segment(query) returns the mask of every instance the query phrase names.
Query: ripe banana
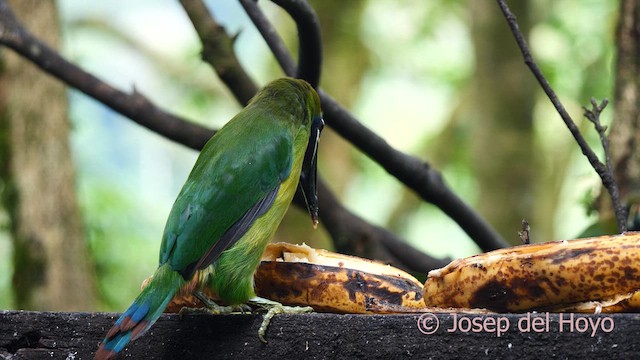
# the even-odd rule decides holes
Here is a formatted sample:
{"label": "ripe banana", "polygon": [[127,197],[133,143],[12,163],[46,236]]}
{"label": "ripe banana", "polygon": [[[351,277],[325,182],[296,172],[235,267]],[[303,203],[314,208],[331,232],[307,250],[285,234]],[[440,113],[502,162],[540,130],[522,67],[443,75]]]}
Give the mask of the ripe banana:
{"label": "ripe banana", "polygon": [[501,312],[510,311],[514,312],[541,309],[597,311],[601,310],[632,309],[640,304],[640,294],[635,292],[640,289],[640,232],[628,232],[620,235],[518,246],[456,260],[444,267],[430,272],[424,288],[424,298],[427,306],[481,308]]}
{"label": "ripe banana", "polygon": [[[409,274],[399,269],[380,263],[365,259],[312,248],[306,245],[294,245],[286,243],[273,243],[268,246],[254,277],[256,295],[288,305],[312,306],[316,311],[346,313],[384,313],[413,312],[424,307],[422,283]],[[179,312],[183,307],[196,308],[205,306],[191,293],[198,287],[199,278],[195,275],[194,280],[181,289],[167,307],[166,312]],[[215,301],[216,295],[205,290],[205,294]]]}
{"label": "ripe banana", "polygon": [[269,246],[255,275],[256,291],[257,295],[290,305],[311,306],[317,311],[348,313],[381,313],[398,312],[406,308],[424,308],[422,296],[422,284],[410,274],[391,266],[365,259],[312,248],[305,245],[300,246],[283,243],[276,243]]}

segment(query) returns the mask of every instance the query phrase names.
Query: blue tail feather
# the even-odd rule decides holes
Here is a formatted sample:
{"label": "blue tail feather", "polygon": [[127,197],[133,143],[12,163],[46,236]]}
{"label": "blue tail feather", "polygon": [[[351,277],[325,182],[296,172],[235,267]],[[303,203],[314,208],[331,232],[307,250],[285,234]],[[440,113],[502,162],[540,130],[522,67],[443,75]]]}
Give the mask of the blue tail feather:
{"label": "blue tail feather", "polygon": [[123,313],[106,335],[95,355],[95,360],[103,360],[110,359],[114,357],[125,348],[128,343],[136,339],[142,335],[155,323],[184,281],[178,273],[171,270],[168,265],[163,265],[156,272],[151,281],[138,297],[134,301],[130,307]]}

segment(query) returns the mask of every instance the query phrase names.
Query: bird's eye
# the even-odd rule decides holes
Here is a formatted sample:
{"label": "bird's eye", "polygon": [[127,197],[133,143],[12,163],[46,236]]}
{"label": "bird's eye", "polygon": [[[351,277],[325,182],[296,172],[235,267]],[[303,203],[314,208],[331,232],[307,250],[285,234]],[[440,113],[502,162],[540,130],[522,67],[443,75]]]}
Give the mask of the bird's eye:
{"label": "bird's eye", "polygon": [[323,128],[325,123],[322,117],[323,116],[314,116],[312,121],[311,128],[317,130],[319,134],[321,132]]}

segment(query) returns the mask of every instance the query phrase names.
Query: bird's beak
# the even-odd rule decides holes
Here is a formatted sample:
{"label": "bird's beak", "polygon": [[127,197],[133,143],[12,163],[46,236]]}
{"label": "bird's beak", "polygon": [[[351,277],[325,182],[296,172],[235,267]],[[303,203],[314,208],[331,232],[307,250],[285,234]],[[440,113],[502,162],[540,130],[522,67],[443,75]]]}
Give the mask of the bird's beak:
{"label": "bird's beak", "polygon": [[311,132],[307,149],[306,150],[303,162],[299,186],[300,186],[307,207],[312,219],[314,228],[318,225],[318,207],[317,184],[317,154],[319,137],[324,125],[324,120],[319,116],[313,119],[311,126]]}

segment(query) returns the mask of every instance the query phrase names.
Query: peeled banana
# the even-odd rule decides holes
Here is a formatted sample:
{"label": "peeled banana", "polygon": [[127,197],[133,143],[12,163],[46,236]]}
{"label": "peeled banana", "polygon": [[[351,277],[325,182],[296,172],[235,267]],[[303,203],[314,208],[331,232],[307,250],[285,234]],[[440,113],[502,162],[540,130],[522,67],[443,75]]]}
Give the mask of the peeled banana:
{"label": "peeled banana", "polygon": [[[312,248],[305,245],[294,245],[286,243],[273,243],[268,246],[254,277],[256,295],[288,305],[312,306],[316,311],[343,313],[386,313],[409,312],[424,308],[422,283],[406,272],[391,266],[365,259]],[[184,307],[195,308],[205,306],[192,294],[200,279],[196,276],[193,281],[186,285],[170,303],[164,312],[178,312]],[[215,300],[217,295],[205,290],[205,295]]]}
{"label": "peeled banana", "polygon": [[638,308],[640,296],[636,291],[640,290],[640,232],[628,232],[618,235],[519,246],[494,251],[454,261],[445,267],[430,272],[424,287],[424,298],[427,306],[466,308],[481,308],[501,312],[516,312],[537,309],[555,309],[559,311],[615,311]]}

